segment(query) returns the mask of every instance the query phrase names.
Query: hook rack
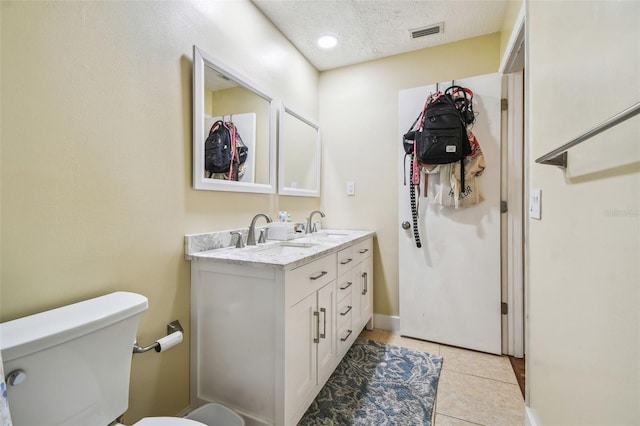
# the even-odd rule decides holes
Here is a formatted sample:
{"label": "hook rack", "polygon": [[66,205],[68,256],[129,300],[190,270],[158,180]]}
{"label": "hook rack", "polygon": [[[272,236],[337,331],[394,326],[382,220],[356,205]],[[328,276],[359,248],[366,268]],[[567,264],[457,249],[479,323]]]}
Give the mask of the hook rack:
{"label": "hook rack", "polygon": [[[136,339],[133,346],[133,353],[144,353],[154,349],[158,352],[160,352],[160,345],[157,340],[152,344],[148,346],[144,347],[139,346]],[[174,333],[179,332],[183,333],[185,331],[177,319],[167,325],[167,336]]]}

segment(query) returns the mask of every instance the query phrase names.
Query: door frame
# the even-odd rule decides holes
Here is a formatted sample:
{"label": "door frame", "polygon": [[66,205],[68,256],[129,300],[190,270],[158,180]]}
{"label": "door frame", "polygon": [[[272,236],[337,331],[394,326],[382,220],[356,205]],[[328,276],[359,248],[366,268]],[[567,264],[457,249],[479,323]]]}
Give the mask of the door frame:
{"label": "door frame", "polygon": [[504,146],[503,160],[505,164],[502,182],[505,199],[509,208],[503,218],[503,230],[504,230],[502,254],[503,264],[503,289],[502,302],[507,303],[507,313],[503,323],[503,353],[522,359],[525,354],[525,277],[526,273],[525,262],[525,228],[524,203],[528,178],[528,172],[525,166],[526,155],[524,135],[525,118],[524,111],[525,85],[523,76],[525,65],[525,7],[524,3],[521,7],[500,65],[499,72],[505,76],[504,86],[508,105],[506,113],[506,127],[504,135]]}

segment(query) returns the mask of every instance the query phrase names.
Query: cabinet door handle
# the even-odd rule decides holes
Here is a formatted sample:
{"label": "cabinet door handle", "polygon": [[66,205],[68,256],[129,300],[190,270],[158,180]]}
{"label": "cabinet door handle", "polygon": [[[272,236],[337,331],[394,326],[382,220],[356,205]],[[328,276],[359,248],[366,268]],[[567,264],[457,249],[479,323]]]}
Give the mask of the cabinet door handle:
{"label": "cabinet door handle", "polygon": [[351,258],[349,258],[340,262],[343,265],[345,265],[349,263],[354,259]]}
{"label": "cabinet door handle", "polygon": [[314,343],[319,343],[319,313],[318,311],[314,311],[313,314],[316,318],[316,336],[313,340]]}
{"label": "cabinet door handle", "polygon": [[351,311],[352,307],[353,306],[347,306],[348,309],[344,312],[339,314],[342,316],[345,316],[346,315]]}
{"label": "cabinet door handle", "polygon": [[320,308],[320,312],[324,313],[323,314],[323,333],[322,333],[318,336],[321,338],[326,338],[326,309],[324,308]]}
{"label": "cabinet door handle", "polygon": [[352,282],[346,282],[346,285],[344,287],[340,287],[340,290],[345,290],[351,286],[352,284]]}
{"label": "cabinet door handle", "polygon": [[363,249],[358,252],[361,254],[363,254],[369,251],[369,249],[367,248]]}
{"label": "cabinet door handle", "polygon": [[327,271],[323,271],[318,274],[319,275],[312,276],[311,275],[310,280],[316,280],[320,278],[328,273]]}
{"label": "cabinet door handle", "polygon": [[349,338],[352,333],[352,330],[348,330],[348,331],[347,335],[343,338],[339,339],[344,342],[345,341]]}
{"label": "cabinet door handle", "polygon": [[363,283],[364,284],[363,287],[362,295],[366,295],[368,291],[368,285],[367,272],[363,272],[365,273],[362,273]]}

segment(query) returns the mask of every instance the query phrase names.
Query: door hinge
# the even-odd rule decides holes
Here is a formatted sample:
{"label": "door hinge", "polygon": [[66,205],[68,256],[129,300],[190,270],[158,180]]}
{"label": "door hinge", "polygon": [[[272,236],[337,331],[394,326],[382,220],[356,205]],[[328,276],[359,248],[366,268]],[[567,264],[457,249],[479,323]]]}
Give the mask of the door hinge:
{"label": "door hinge", "polygon": [[508,212],[508,206],[507,201],[500,201],[500,211],[501,213],[505,213]]}
{"label": "door hinge", "polygon": [[508,304],[506,302],[502,302],[501,305],[501,314],[503,315],[507,315],[508,313]]}
{"label": "door hinge", "polygon": [[501,99],[501,111],[506,111],[508,108],[508,100],[506,98],[502,98],[504,99]]}

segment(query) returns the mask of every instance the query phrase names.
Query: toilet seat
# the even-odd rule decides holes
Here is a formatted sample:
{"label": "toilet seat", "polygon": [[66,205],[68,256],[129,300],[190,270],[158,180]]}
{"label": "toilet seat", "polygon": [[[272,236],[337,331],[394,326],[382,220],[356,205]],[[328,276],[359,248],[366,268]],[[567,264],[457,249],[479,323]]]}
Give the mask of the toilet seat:
{"label": "toilet seat", "polygon": [[140,420],[132,426],[207,426],[202,423],[197,421],[184,418],[174,417],[148,417]]}

